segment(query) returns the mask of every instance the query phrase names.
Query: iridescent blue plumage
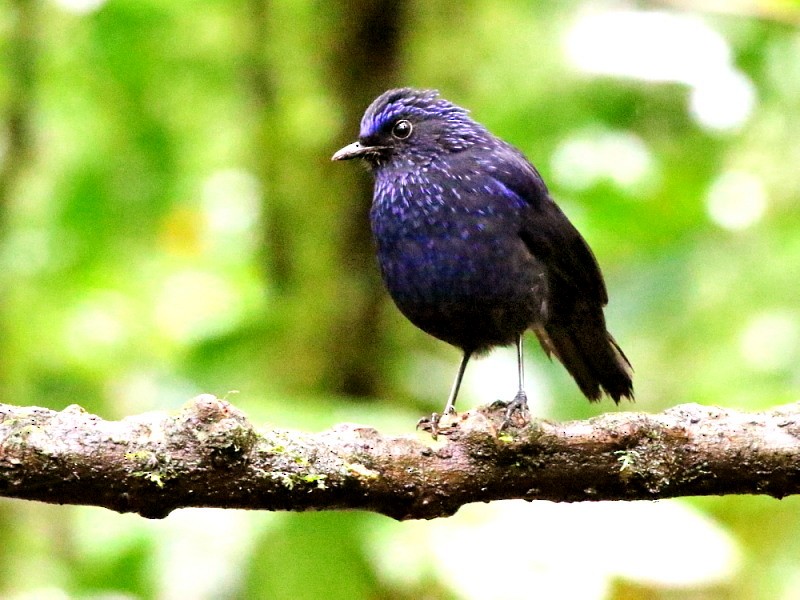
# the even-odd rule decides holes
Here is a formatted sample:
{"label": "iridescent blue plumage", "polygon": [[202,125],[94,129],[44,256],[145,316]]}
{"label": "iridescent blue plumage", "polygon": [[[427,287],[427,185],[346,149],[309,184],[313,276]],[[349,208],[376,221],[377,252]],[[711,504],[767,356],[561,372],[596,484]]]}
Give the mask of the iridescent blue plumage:
{"label": "iridescent blue plumage", "polygon": [[465,355],[445,411],[452,412],[462,373],[471,354],[517,342],[520,359],[520,391],[512,408],[525,408],[521,359],[521,335],[532,328],[546,352],[560,359],[589,399],[598,400],[603,390],[617,402],[622,397],[632,397],[631,370],[626,358],[606,329],[602,310],[607,298],[602,276],[589,247],[553,201],[537,171],[518,150],[498,138],[468,116],[467,111],[439,97],[436,91],[405,88],[387,91],[373,102],[362,119],[359,141],[337,152],[333,159],[365,158],[376,180],[370,219],[384,281],[397,306],[418,328],[463,350]]}

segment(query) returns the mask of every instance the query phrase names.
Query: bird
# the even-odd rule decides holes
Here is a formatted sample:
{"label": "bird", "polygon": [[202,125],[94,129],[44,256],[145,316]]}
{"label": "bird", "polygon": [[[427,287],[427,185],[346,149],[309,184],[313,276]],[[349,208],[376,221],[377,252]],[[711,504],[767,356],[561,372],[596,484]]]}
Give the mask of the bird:
{"label": "bird", "polygon": [[518,393],[506,406],[504,428],[518,412],[525,421],[529,416],[523,366],[523,333],[532,331],[546,354],[559,360],[588,400],[597,402],[604,394],[618,404],[623,397],[633,400],[632,366],[607,328],[603,310],[608,301],[607,289],[598,263],[589,245],[553,199],[541,175],[520,150],[496,136],[469,115],[469,111],[441,97],[437,90],[408,88],[389,89],[374,100],[363,115],[357,140],[334,153],[332,161],[362,159],[375,179],[369,218],[383,281],[398,310],[419,329],[461,350],[463,356],[443,411],[417,423],[436,435],[442,415],[452,415],[469,358],[489,352],[493,347],[516,345]]}

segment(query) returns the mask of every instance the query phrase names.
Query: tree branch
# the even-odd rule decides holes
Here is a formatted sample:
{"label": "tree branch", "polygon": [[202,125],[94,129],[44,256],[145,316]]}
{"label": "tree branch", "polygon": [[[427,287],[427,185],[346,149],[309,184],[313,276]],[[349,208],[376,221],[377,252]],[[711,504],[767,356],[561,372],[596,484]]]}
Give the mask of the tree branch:
{"label": "tree branch", "polygon": [[315,434],[286,430],[256,431],[243,414],[228,403],[206,394],[192,399],[178,414],[150,413],[107,422],[74,405],[58,413],[47,409],[0,405],[0,495],[52,503],[93,505],[160,519],[176,508],[194,506],[280,510],[365,509],[400,519],[447,517],[465,503],[513,498],[565,501],[655,499],[690,495],[765,494],[779,497],[800,492],[800,402],[762,413],[745,413],[697,405],[682,405],[659,414],[610,413],[585,421],[558,423],[536,420],[521,428],[501,432],[502,408],[483,407],[455,417],[436,442],[427,436],[388,437],[371,428],[348,424]]}

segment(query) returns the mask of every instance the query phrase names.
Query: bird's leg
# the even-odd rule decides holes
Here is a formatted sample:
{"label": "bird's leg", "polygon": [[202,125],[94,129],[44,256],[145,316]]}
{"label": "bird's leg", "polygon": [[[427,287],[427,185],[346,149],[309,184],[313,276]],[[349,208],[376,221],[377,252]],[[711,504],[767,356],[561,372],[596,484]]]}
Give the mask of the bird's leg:
{"label": "bird's leg", "polygon": [[465,350],[454,382],[450,394],[443,412],[443,415],[448,415],[455,412],[455,404],[457,397],[467,365],[472,353],[470,350]]}
{"label": "bird's leg", "polygon": [[455,404],[461,384],[467,365],[472,353],[472,350],[465,350],[454,382],[446,404],[442,414],[434,413],[429,417],[424,417],[417,422],[417,429],[422,428],[431,433],[435,440],[439,432],[438,426],[442,416],[453,414],[455,413]]}
{"label": "bird's leg", "polygon": [[527,421],[529,417],[527,402],[527,398],[525,390],[523,353],[522,334],[519,334],[516,341],[518,368],[518,379],[519,385],[517,394],[512,401],[508,403],[502,428],[504,428],[511,424],[511,420],[515,412],[519,413],[523,420]]}

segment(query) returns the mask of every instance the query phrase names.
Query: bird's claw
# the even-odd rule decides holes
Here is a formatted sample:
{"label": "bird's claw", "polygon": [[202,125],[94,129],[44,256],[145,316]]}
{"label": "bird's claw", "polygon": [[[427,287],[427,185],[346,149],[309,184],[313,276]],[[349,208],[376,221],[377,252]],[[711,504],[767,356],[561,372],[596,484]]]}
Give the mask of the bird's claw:
{"label": "bird's claw", "polygon": [[424,431],[429,432],[435,441],[437,438],[439,429],[438,426],[441,416],[437,413],[433,413],[428,417],[424,417],[420,418],[416,425],[416,429],[418,430],[422,429]]}
{"label": "bird's claw", "polygon": [[423,417],[417,422],[416,429],[425,431],[431,434],[432,438],[437,441],[438,435],[441,431],[440,424],[442,417],[455,414],[455,410],[453,409],[440,414],[438,413],[433,413],[428,417]]}
{"label": "bird's claw", "polygon": [[[530,419],[530,415],[527,403],[527,397],[524,391],[520,390],[510,402],[504,403],[505,407],[505,414],[503,422],[501,426],[501,431],[506,429],[510,426],[515,425],[519,426],[527,423]],[[521,423],[513,418],[518,414]]]}

